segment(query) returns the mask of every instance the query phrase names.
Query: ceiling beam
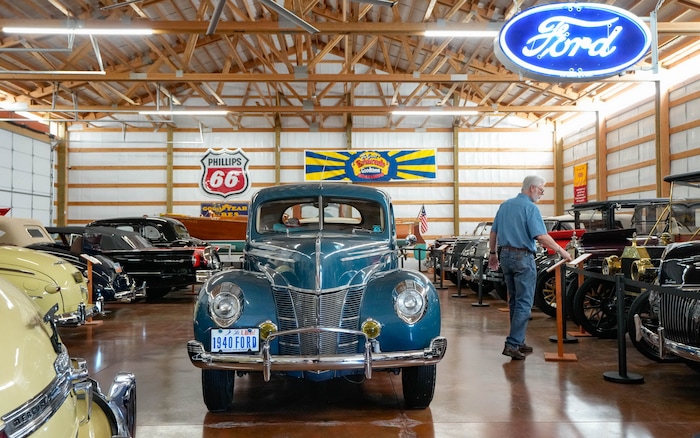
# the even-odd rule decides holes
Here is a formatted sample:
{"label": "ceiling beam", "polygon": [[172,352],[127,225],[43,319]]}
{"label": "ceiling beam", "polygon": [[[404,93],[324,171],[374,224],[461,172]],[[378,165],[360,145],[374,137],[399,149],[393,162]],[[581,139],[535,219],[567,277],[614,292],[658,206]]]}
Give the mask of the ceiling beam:
{"label": "ceiling beam", "polygon": [[[315,35],[331,34],[394,35],[407,36],[424,35],[426,30],[498,30],[503,23],[474,22],[464,23],[443,23],[369,22],[309,22],[320,31]],[[87,28],[113,29],[146,27],[152,29],[157,34],[198,34],[205,35],[209,26],[209,21],[186,21],[182,20],[166,21],[158,21],[139,19],[134,19],[127,22],[98,20],[80,20],[80,26]],[[221,21],[215,30],[215,34],[243,34],[260,33],[265,34],[296,33],[307,34],[303,29],[281,26],[276,21]],[[658,22],[657,27],[659,35],[700,35],[700,22]],[[0,27],[64,27],[68,24],[66,20],[18,19],[0,19]]]}

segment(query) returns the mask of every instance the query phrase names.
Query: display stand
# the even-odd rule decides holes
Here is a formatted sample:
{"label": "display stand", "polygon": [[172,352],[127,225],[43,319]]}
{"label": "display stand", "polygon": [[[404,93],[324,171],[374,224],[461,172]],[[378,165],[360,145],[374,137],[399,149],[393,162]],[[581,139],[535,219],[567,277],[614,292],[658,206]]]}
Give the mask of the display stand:
{"label": "display stand", "polygon": [[[87,296],[88,294],[87,304],[89,308],[93,303],[93,264],[101,264],[101,262],[96,258],[86,254],[81,254],[81,257],[87,261],[87,269],[88,291]],[[101,325],[104,321],[93,321],[91,316],[86,318],[85,325]],[[103,309],[100,309],[100,312],[103,312]]]}
{"label": "display stand", "polygon": [[[576,355],[571,353],[564,353],[563,346],[564,342],[577,342],[577,338],[569,338],[566,336],[564,314],[564,307],[562,299],[562,293],[564,289],[564,281],[565,277],[563,273],[566,261],[562,259],[546,270],[549,272],[555,271],[555,280],[556,300],[557,306],[556,310],[557,318],[557,353],[544,353],[545,361],[577,361]],[[571,262],[572,265],[577,265],[589,257],[591,254],[584,254]]]}

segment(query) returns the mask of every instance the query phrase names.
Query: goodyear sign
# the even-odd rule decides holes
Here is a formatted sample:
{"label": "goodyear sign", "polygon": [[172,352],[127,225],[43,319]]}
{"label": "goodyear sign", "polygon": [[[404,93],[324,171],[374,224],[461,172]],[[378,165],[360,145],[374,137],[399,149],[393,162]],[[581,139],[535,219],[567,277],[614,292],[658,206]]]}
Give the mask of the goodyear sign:
{"label": "goodyear sign", "polygon": [[435,179],[436,173],[436,150],[395,150],[373,151],[355,151],[341,150],[339,151],[305,151],[305,179],[309,181],[328,180],[362,182],[376,182]]}
{"label": "goodyear sign", "polygon": [[201,203],[201,207],[200,216],[209,217],[225,217],[248,216],[248,208],[249,206],[247,202],[235,203],[218,203],[215,202],[211,203]]}

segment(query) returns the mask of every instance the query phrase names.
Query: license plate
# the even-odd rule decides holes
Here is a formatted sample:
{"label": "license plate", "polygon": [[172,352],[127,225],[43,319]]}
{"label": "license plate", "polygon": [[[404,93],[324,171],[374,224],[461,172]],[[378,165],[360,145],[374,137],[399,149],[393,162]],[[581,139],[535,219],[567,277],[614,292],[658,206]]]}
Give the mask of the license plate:
{"label": "license plate", "polygon": [[259,352],[259,328],[244,328],[242,329],[215,329],[211,331],[211,352]]}

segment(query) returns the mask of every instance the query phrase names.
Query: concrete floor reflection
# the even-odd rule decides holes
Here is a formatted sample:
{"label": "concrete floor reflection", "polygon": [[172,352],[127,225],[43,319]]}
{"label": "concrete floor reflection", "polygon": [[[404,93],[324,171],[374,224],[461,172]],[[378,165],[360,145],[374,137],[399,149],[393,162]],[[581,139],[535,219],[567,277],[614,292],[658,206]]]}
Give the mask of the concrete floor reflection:
{"label": "concrete floor reflection", "polygon": [[234,408],[231,412],[216,414],[207,412],[201,397],[201,371],[190,364],[185,345],[192,336],[192,310],[195,296],[190,289],[173,292],[160,301],[125,304],[107,303],[108,313],[99,324],[60,330],[71,355],[86,358],[91,373],[105,388],[115,373],[122,370],[135,372],[138,386],[137,436],[150,438],[179,437],[368,437],[596,437],[691,437],[700,430],[700,376],[682,363],[660,364],[646,359],[627,342],[627,370],[645,376],[642,384],[611,383],[603,379],[603,373],[618,369],[617,341],[582,337],[578,343],[564,345],[566,352],[577,356],[574,362],[545,361],[544,352],[557,352],[557,345],[548,339],[556,333],[556,320],[534,310],[526,341],[536,349],[523,361],[512,361],[501,354],[509,320],[503,302],[490,296],[482,298],[488,306],[478,307],[470,305],[478,299],[473,292],[463,289],[464,298],[454,298],[455,288],[441,289],[443,318],[442,331],[448,339],[448,352],[438,367],[437,389],[431,406],[424,410],[406,410],[403,406],[400,376],[379,372],[361,384],[344,380],[316,383],[277,377],[266,383],[256,374],[236,378]]}

